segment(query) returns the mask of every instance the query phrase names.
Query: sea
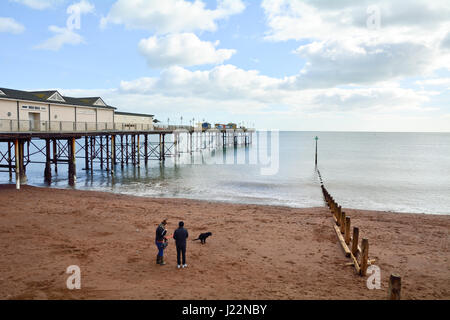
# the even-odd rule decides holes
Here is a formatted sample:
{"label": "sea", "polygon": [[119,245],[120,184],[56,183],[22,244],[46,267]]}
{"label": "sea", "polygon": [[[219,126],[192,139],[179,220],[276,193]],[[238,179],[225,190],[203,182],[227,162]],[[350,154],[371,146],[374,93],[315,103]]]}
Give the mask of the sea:
{"label": "sea", "polygon": [[[343,207],[359,209],[412,213],[441,214],[450,215],[450,133],[390,133],[368,132],[272,132],[260,131],[254,134],[252,143],[249,147],[242,146],[212,149],[208,147],[192,153],[188,151],[186,141],[180,143],[179,154],[162,162],[153,159],[147,166],[141,162],[140,168],[130,165],[117,165],[114,176],[99,168],[98,163],[92,171],[85,171],[83,159],[77,159],[77,180],[75,189],[94,190],[147,197],[182,198],[234,203],[283,206],[301,208],[324,206],[317,170],[320,170],[324,185],[332,195]],[[32,163],[27,166],[28,185],[55,188],[69,188],[67,178],[67,165],[59,164],[57,174],[53,171],[53,180],[49,186],[44,181],[44,164]],[[0,174],[0,183],[11,183],[7,172]],[[35,160],[44,161],[43,155],[33,155]],[[317,168],[315,163],[317,138]]]}

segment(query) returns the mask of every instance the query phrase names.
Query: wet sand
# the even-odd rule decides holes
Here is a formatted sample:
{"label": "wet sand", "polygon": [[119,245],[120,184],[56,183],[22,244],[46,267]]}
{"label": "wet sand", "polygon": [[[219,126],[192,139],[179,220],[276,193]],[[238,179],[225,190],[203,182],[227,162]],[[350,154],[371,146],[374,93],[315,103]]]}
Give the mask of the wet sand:
{"label": "wet sand", "polygon": [[[352,225],[360,227],[360,237],[368,238],[370,245],[369,255],[381,269],[382,286],[380,290],[368,290],[365,279],[354,274],[354,267],[345,265],[350,261],[344,255],[334,231],[332,218],[327,208],[298,209],[281,207],[219,203],[178,199],[143,198],[109,193],[24,187],[19,193],[11,186],[0,186],[0,299],[265,299],[386,299],[389,274],[396,272],[402,276],[402,299],[450,299],[449,233],[450,227],[450,216],[389,213],[385,212],[345,210],[352,218]],[[156,251],[154,236],[157,224],[165,218],[169,221],[169,235],[175,230],[180,219],[184,221],[192,240],[202,232],[212,231],[213,235],[205,245],[189,240],[187,249],[188,269],[176,269],[176,254],[173,239],[166,251],[166,266],[155,265]],[[66,267],[77,264],[81,269],[81,290],[70,291],[66,287]]]}

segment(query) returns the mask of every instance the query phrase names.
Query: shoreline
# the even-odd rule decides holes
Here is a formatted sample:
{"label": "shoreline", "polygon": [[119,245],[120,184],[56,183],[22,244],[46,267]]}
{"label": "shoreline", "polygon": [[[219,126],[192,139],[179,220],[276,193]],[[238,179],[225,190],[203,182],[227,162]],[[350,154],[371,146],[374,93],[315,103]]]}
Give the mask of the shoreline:
{"label": "shoreline", "polygon": [[[0,214],[0,242],[2,249],[0,256],[0,299],[182,299],[220,299],[385,299],[387,295],[387,280],[390,274],[396,272],[402,274],[402,299],[450,299],[449,243],[450,216],[442,215],[399,213],[364,210],[344,209],[352,218],[352,222],[370,242],[369,255],[381,269],[382,287],[379,291],[366,288],[366,279],[355,275],[353,268],[345,265],[349,260],[345,257],[333,229],[332,218],[326,207],[306,208],[231,203],[189,199],[141,197],[107,192],[24,186],[18,193],[12,185],[0,185],[0,198],[3,209]],[[188,242],[187,256],[189,268],[181,270],[176,269],[176,257],[173,239],[166,252],[166,266],[156,266],[155,261],[154,229],[159,222],[167,218],[169,222],[168,231],[172,235],[180,219],[184,221],[192,239],[200,233],[210,231],[214,234],[203,246],[196,242]],[[71,265],[79,265],[82,272],[82,290],[71,291],[64,287],[68,276],[64,271]]]}
{"label": "shoreline", "polygon": [[[316,209],[325,207],[327,203],[323,202],[324,206],[308,207],[287,206],[272,204],[264,204],[240,202],[229,200],[210,200],[193,198],[179,197],[160,197],[140,195],[134,195],[126,193],[103,190],[91,189],[81,189],[69,187],[47,186],[30,185],[22,185],[22,187],[27,187],[43,189],[66,190],[72,191],[89,192],[103,193],[147,199],[164,200],[175,200],[198,201],[212,204],[235,205],[254,205],[264,207],[289,208],[290,209]],[[435,216],[450,216],[450,213],[436,213],[414,212],[404,212],[392,210],[363,209],[347,207],[344,209],[354,211],[366,211],[397,214]],[[0,192],[3,187],[8,187],[15,186],[15,184],[0,184]]]}

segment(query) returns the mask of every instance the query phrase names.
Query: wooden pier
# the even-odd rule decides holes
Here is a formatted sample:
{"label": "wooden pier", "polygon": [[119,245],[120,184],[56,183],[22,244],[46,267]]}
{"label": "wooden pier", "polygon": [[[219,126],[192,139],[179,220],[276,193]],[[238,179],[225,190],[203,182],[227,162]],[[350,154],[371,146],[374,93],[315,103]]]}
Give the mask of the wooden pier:
{"label": "wooden pier", "polygon": [[[27,166],[31,163],[45,164],[44,173],[45,180],[49,185],[52,180],[52,167],[57,174],[60,164],[67,165],[69,186],[76,185],[77,159],[84,159],[84,170],[93,172],[95,164],[113,176],[117,166],[123,167],[129,165],[138,167],[142,165],[147,166],[150,160],[163,162],[168,158],[176,158],[185,153],[192,153],[204,150],[215,150],[229,147],[248,146],[252,143],[253,129],[230,129],[222,130],[216,129],[198,130],[193,127],[179,126],[157,127],[150,130],[144,126],[128,128],[115,123],[111,129],[100,124],[94,129],[87,131],[80,131],[76,129],[88,127],[77,124],[73,130],[58,130],[34,131],[30,130],[10,131],[0,131],[0,144],[5,144],[6,148],[0,149],[0,172],[9,173],[9,178],[11,182],[15,174],[16,189],[20,189],[20,185],[27,183]],[[188,139],[184,147],[179,143],[182,134]],[[53,124],[47,128],[63,128]],[[149,138],[157,136],[156,141],[151,142]],[[44,146],[36,141],[46,142]]]}

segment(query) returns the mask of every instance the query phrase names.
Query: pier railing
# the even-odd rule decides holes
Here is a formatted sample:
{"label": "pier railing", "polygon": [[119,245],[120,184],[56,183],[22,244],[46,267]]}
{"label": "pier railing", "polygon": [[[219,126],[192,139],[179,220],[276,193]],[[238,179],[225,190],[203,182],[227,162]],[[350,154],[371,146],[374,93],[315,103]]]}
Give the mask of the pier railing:
{"label": "pier railing", "polygon": [[[0,119],[0,133],[37,133],[44,132],[56,133],[61,132],[65,133],[74,132],[86,132],[125,131],[140,131],[144,132],[149,131],[166,131],[185,130],[192,131],[196,130],[193,126],[181,125],[145,124],[133,123],[95,122],[84,122],[62,121],[46,121],[24,120]],[[253,131],[253,129],[243,128],[238,128],[234,131]],[[220,130],[218,129],[212,128],[207,130]],[[203,129],[202,131],[207,131]]]}
{"label": "pier railing", "polygon": [[154,130],[153,124],[139,124],[125,123],[103,122],[84,122],[62,121],[52,121],[16,120],[10,120],[0,119],[0,132],[7,133],[24,133],[29,132],[33,133],[46,132],[80,132],[113,131],[149,131]]}

